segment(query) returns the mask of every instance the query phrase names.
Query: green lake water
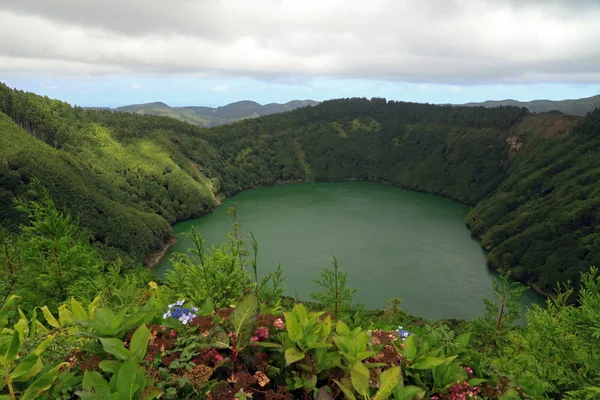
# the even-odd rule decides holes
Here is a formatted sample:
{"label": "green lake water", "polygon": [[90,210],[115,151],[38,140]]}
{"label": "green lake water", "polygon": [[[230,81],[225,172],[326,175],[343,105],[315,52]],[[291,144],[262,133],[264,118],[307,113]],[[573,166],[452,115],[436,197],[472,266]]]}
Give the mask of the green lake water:
{"label": "green lake water", "polygon": [[[196,219],[178,223],[173,228],[177,242],[153,271],[159,278],[171,267],[170,256],[176,252],[186,252],[192,242],[184,235],[192,225],[198,227],[209,245],[221,243],[231,229],[232,217],[227,215],[227,209],[237,202],[237,213],[244,237],[248,238],[251,230],[259,241],[259,273],[265,274],[275,269],[279,262],[284,266],[286,294],[310,301],[310,293],[318,289],[313,281],[322,268],[331,266],[330,261],[333,254],[338,258],[341,269],[349,273],[348,284],[359,289],[355,299],[370,308],[381,308],[389,298],[398,297],[403,299],[402,308],[416,315],[431,319],[448,318],[471,318],[483,314],[483,297],[493,297],[490,285],[494,274],[486,265],[486,257],[478,241],[471,237],[464,223],[469,207],[454,201],[437,196],[402,189],[389,185],[361,182],[340,183],[310,183],[281,185],[245,191],[225,201],[212,213]],[[543,298],[530,290],[522,301],[524,305],[533,302],[541,304]]]}

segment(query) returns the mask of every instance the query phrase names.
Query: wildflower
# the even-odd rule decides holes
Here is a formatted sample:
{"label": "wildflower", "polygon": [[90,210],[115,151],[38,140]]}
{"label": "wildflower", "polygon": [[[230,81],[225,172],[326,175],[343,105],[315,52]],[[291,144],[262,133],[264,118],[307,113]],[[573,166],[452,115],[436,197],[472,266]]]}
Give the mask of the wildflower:
{"label": "wildflower", "polygon": [[273,322],[273,326],[278,329],[280,330],[284,330],[285,329],[285,325],[282,319],[280,317]]}
{"label": "wildflower", "polygon": [[223,359],[223,355],[222,357],[221,355],[217,353],[214,357],[214,359],[216,363],[220,363]]}
{"label": "wildflower", "polygon": [[255,333],[255,336],[259,338],[259,340],[265,340],[269,338],[269,331],[267,327],[261,327],[257,329]]}
{"label": "wildflower", "polygon": [[253,342],[259,341],[259,338],[256,336],[252,336],[254,337],[251,337],[250,341]]}
{"label": "wildflower", "polygon": [[399,338],[403,341],[412,334],[412,333],[406,330],[404,330],[402,326],[398,326],[397,333]]}
{"label": "wildflower", "polygon": [[197,309],[196,307],[188,308],[184,308],[182,307],[186,300],[180,300],[175,303],[168,305],[169,310],[163,315],[163,319],[172,318],[178,319],[181,323],[185,325],[196,317]]}

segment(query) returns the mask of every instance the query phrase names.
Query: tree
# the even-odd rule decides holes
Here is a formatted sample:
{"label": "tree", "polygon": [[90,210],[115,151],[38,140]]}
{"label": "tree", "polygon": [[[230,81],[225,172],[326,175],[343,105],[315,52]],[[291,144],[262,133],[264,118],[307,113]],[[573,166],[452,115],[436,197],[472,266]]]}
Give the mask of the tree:
{"label": "tree", "polygon": [[347,310],[352,306],[354,295],[357,291],[357,289],[347,287],[347,272],[339,272],[339,266],[337,258],[333,255],[332,263],[333,269],[324,269],[319,273],[320,277],[312,280],[325,290],[323,292],[311,293],[311,297],[320,303],[326,308],[332,311],[335,318],[341,313]]}

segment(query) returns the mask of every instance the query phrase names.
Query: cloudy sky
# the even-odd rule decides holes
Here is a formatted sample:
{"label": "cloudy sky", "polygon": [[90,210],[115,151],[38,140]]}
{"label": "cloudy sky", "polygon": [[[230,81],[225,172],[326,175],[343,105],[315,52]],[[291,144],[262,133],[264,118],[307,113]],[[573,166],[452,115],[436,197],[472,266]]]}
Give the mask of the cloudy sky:
{"label": "cloudy sky", "polygon": [[110,0],[0,0],[0,80],[11,86],[86,106],[112,106],[161,100],[172,105],[222,105],[236,100],[251,99],[263,103],[309,98],[319,100],[339,97],[362,96],[437,103],[454,103],[510,98],[525,100],[540,98],[558,99],[584,97],[600,93],[600,0]]}

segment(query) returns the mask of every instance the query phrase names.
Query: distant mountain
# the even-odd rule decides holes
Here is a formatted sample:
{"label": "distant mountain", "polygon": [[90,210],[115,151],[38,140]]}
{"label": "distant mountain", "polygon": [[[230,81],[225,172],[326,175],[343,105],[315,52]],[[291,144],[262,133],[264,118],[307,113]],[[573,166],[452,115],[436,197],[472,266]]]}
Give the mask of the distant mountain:
{"label": "distant mountain", "polygon": [[311,100],[294,100],[284,104],[274,103],[262,105],[253,101],[239,101],[217,108],[198,106],[172,107],[162,102],[129,105],[112,109],[113,111],[165,116],[188,122],[203,127],[211,127],[229,123],[248,118],[254,118],[266,115],[290,111],[301,107],[317,105],[319,102]]}
{"label": "distant mountain", "polygon": [[600,108],[600,95],[586,98],[557,101],[545,100],[535,100],[527,102],[522,102],[510,99],[497,101],[488,101],[477,103],[475,102],[462,104],[466,106],[482,106],[487,107],[510,106],[525,107],[532,112],[547,112],[556,110],[565,114],[582,116],[591,111],[597,108]]}

